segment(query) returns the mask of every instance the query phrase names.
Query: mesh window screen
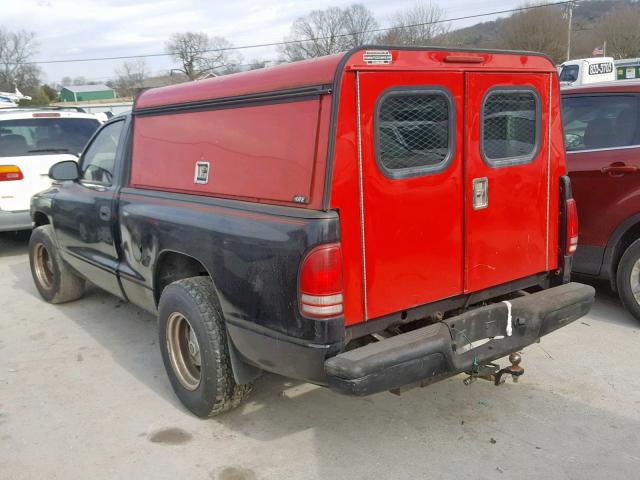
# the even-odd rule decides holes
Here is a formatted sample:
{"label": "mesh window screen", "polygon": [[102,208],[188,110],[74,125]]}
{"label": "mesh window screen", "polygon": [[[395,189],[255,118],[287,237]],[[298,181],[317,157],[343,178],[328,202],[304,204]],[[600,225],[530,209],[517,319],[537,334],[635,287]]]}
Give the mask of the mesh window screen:
{"label": "mesh window screen", "polygon": [[517,159],[517,163],[529,161],[536,150],[538,117],[537,98],[532,92],[506,92],[502,91],[490,94],[485,100],[483,116],[483,154],[490,163],[504,163],[499,160]]}
{"label": "mesh window screen", "polygon": [[449,133],[450,119],[449,103],[447,97],[442,93],[433,92],[417,93],[395,93],[388,96],[383,100],[379,108],[379,116],[377,125],[378,147],[378,158],[383,167],[390,171],[436,167],[447,160],[450,149]]}

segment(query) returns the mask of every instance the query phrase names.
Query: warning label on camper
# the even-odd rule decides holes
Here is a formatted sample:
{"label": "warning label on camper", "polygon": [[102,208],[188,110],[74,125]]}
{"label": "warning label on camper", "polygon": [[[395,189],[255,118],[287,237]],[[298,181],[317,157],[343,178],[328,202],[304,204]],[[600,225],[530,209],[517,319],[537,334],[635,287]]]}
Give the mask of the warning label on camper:
{"label": "warning label on camper", "polygon": [[367,50],[363,55],[363,61],[369,65],[384,65],[392,63],[392,56],[390,52],[386,50]]}

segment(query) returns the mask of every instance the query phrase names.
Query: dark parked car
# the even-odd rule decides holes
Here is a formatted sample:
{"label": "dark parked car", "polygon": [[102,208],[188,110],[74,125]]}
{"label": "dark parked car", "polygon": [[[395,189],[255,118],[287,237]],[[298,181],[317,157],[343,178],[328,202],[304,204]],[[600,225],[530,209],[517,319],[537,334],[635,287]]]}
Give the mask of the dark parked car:
{"label": "dark parked car", "polygon": [[580,225],[579,245],[574,260],[572,271],[609,280],[613,289],[618,292],[623,304],[636,318],[640,319],[640,98],[640,81],[628,82],[610,82],[583,87],[567,88],[562,91],[563,117],[568,168],[579,213]]}

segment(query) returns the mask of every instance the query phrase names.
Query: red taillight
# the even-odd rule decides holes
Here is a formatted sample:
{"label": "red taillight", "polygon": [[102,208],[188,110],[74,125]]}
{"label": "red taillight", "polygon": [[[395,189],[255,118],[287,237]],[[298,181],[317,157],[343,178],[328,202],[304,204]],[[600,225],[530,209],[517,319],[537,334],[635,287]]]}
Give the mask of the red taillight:
{"label": "red taillight", "polygon": [[571,198],[566,200],[566,212],[567,216],[566,227],[566,255],[571,255],[575,253],[578,245],[578,217],[575,199]]}
{"label": "red taillight", "polygon": [[18,166],[12,165],[0,165],[0,181],[10,181],[21,180],[24,178],[23,174]]}
{"label": "red taillight", "polygon": [[320,318],[334,317],[343,313],[343,264],[340,244],[334,243],[319,246],[310,251],[303,261],[299,278],[299,289],[300,309],[302,314],[309,317]]}

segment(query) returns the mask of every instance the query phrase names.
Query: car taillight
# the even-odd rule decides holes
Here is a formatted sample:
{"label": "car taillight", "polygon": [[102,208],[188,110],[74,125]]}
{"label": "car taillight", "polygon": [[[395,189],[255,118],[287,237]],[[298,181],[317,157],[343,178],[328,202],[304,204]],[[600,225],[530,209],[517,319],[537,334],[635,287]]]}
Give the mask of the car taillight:
{"label": "car taillight", "polygon": [[566,227],[566,255],[571,255],[575,253],[578,245],[578,214],[575,200],[572,198],[566,199],[566,212],[567,216]]}
{"label": "car taillight", "polygon": [[299,297],[301,314],[308,317],[321,318],[333,317],[343,313],[343,265],[340,243],[333,243],[319,246],[311,250],[303,261],[299,277]]}
{"label": "car taillight", "polygon": [[32,114],[32,117],[35,118],[57,118],[61,117],[60,113],[54,113],[56,112],[52,113],[36,113]]}
{"label": "car taillight", "polygon": [[9,181],[22,180],[24,177],[22,172],[18,166],[12,165],[0,165],[0,181]]}

